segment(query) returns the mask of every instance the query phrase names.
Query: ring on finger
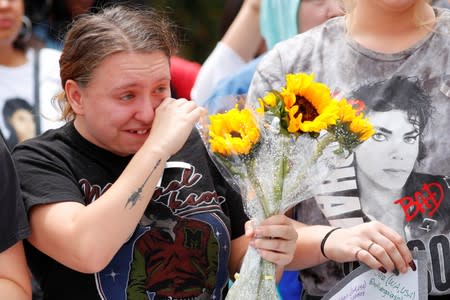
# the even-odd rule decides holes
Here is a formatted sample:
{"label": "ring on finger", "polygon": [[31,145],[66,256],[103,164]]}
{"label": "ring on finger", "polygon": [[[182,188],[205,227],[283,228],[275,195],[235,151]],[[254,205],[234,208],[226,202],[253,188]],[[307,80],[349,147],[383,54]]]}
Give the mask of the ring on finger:
{"label": "ring on finger", "polygon": [[372,241],[368,247],[367,250],[367,252],[370,252],[371,247],[376,244],[375,243],[375,242]]}

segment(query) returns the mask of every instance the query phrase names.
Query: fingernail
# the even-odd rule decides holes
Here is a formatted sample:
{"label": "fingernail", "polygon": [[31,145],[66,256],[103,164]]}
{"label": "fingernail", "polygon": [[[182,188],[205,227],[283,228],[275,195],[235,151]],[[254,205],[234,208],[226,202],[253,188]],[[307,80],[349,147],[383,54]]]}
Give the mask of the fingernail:
{"label": "fingernail", "polygon": [[395,269],[391,272],[393,273],[397,276],[399,276],[400,273],[399,272],[397,269]]}
{"label": "fingernail", "polygon": [[384,267],[380,267],[378,270],[383,273],[387,273],[387,271]]}
{"label": "fingernail", "polygon": [[415,263],[413,260],[409,262],[409,265],[413,271],[416,271],[417,268]]}

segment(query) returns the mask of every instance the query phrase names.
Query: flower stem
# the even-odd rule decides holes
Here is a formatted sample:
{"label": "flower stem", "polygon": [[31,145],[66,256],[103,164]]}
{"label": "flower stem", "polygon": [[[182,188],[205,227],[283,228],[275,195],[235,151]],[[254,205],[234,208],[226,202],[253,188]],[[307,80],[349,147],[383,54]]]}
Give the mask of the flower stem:
{"label": "flower stem", "polygon": [[258,289],[258,293],[256,299],[278,299],[277,291],[276,286],[276,273],[275,264],[264,259],[261,259],[261,266],[260,283]]}
{"label": "flower stem", "polygon": [[336,141],[335,135],[331,133],[327,133],[323,139],[318,142],[316,150],[312,157],[311,162],[311,164],[313,164],[317,162],[317,161],[323,153],[326,147],[331,144],[331,143]]}
{"label": "flower stem", "polygon": [[247,166],[248,176],[249,181],[251,182],[252,186],[255,190],[256,195],[262,206],[264,212],[264,216],[268,217],[270,213],[270,208],[269,206],[263,190],[259,181],[255,173],[255,161],[256,160],[252,159],[250,165]]}
{"label": "flower stem", "polygon": [[278,213],[280,209],[280,204],[282,199],[283,193],[284,183],[284,179],[286,175],[287,164],[286,149],[288,148],[286,144],[290,141],[284,138],[281,138],[281,144],[280,155],[276,159],[276,166],[274,183],[273,192],[273,202],[277,204],[276,209],[277,211],[271,213]]}
{"label": "flower stem", "polygon": [[[316,148],[311,158],[308,162],[304,169],[307,170],[318,161],[318,160],[323,154],[325,149],[332,143],[336,141],[335,135],[329,132],[326,135],[322,140],[318,141],[317,147]],[[305,179],[306,176],[308,175],[307,172],[301,172],[297,177],[294,182],[300,182]],[[288,194],[292,193],[292,192],[299,187],[295,186],[294,186],[290,189]]]}

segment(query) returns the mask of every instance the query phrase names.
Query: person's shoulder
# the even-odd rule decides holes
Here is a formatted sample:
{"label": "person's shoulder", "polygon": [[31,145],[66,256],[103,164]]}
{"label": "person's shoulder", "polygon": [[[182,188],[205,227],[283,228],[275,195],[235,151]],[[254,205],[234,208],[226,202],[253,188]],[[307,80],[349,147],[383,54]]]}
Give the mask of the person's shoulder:
{"label": "person's shoulder", "polygon": [[450,9],[444,8],[436,8],[437,7],[434,8],[437,20],[438,25],[441,29],[442,30],[446,30],[447,34],[448,33],[450,32],[449,23],[450,25]]}
{"label": "person's shoulder", "polygon": [[20,143],[15,146],[12,152],[13,156],[17,155],[18,152],[26,151],[30,151],[35,152],[35,151],[40,152],[44,149],[47,149],[51,151],[58,151],[56,145],[60,140],[64,140],[70,135],[66,128],[67,124],[59,128],[47,130],[47,131],[35,137],[26,140]]}
{"label": "person's shoulder", "polygon": [[201,166],[205,163],[208,156],[205,143],[206,139],[203,139],[202,136],[206,138],[208,129],[202,125],[199,124],[192,129],[190,135],[181,149],[176,153],[170,157],[170,161],[182,161],[201,168],[205,168]]}
{"label": "person's shoulder", "polygon": [[[200,147],[204,147],[204,145],[202,136],[203,134],[206,138],[207,132],[206,133],[207,128],[203,126],[205,125],[204,124],[199,124],[196,126],[194,126],[190,134],[181,150],[180,149],[179,153],[189,153],[194,148]],[[203,121],[199,122],[203,123]]]}
{"label": "person's shoulder", "polygon": [[312,28],[304,33],[316,34],[322,32],[333,32],[337,31],[341,32],[345,30],[346,17],[344,16],[338,16],[330,19],[319,25]]}
{"label": "person's shoulder", "polygon": [[194,126],[194,127],[191,132],[191,133],[186,142],[188,144],[195,145],[196,147],[200,147],[199,146],[203,148],[204,146],[201,129],[199,126]]}

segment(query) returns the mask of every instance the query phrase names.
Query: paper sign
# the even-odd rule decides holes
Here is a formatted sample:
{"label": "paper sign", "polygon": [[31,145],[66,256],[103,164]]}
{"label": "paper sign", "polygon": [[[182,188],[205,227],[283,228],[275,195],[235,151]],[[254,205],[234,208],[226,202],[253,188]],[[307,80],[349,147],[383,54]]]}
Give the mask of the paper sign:
{"label": "paper sign", "polygon": [[424,300],[428,299],[427,288],[426,253],[422,251],[414,251],[413,255],[417,270],[413,272],[410,268],[407,273],[396,275],[392,273],[383,273],[378,270],[373,270],[362,264],[362,265],[348,275],[342,280],[321,299],[326,300],[346,300],[369,299],[382,299],[405,300]]}

